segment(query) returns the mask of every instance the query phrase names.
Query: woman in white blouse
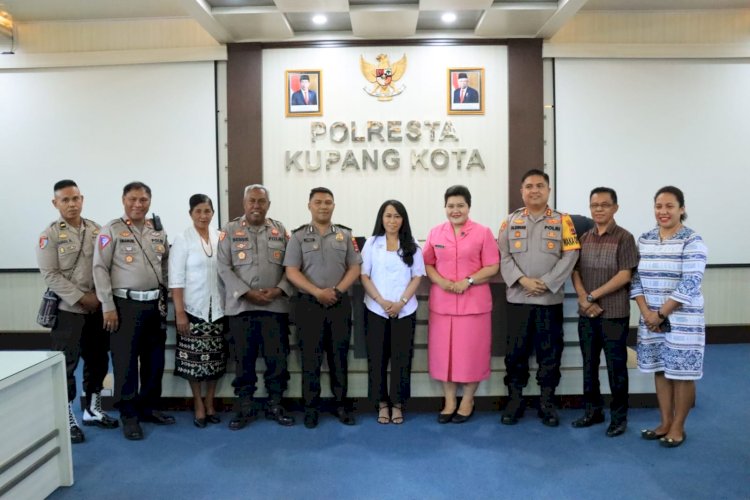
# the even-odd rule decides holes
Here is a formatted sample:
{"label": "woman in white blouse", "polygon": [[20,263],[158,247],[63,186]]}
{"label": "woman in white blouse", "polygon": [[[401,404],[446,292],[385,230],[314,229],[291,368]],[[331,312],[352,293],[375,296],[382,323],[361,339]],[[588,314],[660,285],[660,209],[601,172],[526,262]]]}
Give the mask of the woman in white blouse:
{"label": "woman in white blouse", "polygon": [[[368,382],[368,393],[371,400],[378,408],[378,423],[402,424],[404,420],[402,407],[410,395],[411,367],[417,306],[416,291],[425,272],[425,268],[421,250],[412,235],[407,212],[403,204],[395,200],[386,200],[379,209],[372,237],[367,240],[362,251],[361,280],[365,290],[366,322],[366,338],[369,371]],[[387,368],[390,359],[391,365],[390,394],[387,385]]]}
{"label": "woman in white blouse", "polygon": [[[195,194],[189,199],[190,215],[194,223],[175,239],[170,251],[169,268],[169,286],[172,292],[176,320],[177,340],[175,359],[175,374],[189,381],[194,400],[194,424],[200,428],[206,427],[207,423],[220,423],[214,407],[214,398],[217,382],[226,370],[227,349],[224,338],[223,303],[222,285],[219,279],[216,259],[218,240],[218,231],[210,226],[214,213],[211,198],[202,194]],[[205,401],[201,396],[201,382],[206,384]]]}

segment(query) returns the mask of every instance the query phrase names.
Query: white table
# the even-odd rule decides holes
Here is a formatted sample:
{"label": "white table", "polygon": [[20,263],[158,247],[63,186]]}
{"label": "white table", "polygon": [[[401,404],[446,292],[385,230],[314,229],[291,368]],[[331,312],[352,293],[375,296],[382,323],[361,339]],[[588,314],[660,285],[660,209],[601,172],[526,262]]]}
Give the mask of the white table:
{"label": "white table", "polygon": [[31,351],[0,351],[0,497],[15,498],[44,498],[60,486],[71,486],[73,482],[73,466],[67,414],[67,389],[64,356],[59,352]]}

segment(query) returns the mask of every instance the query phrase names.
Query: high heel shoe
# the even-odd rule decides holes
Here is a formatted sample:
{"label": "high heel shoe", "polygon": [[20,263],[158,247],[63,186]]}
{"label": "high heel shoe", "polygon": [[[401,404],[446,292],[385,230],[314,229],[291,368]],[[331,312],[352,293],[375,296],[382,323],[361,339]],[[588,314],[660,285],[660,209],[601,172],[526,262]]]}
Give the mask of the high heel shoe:
{"label": "high heel shoe", "polygon": [[390,416],[389,405],[385,402],[381,402],[379,408],[377,422],[384,425],[390,423]]}
{"label": "high heel shoe", "polygon": [[466,422],[471,419],[474,413],[475,408],[473,405],[471,411],[468,415],[463,415],[457,412],[453,415],[452,422],[456,424],[461,424]]}
{"label": "high heel shoe", "polygon": [[398,415],[392,414],[391,419],[391,423],[397,425],[403,424],[404,420],[403,411],[404,410],[403,405],[399,404],[394,404],[392,408],[392,410],[397,410],[401,413]]}
{"label": "high heel shoe", "polygon": [[457,410],[453,410],[455,411],[451,413],[439,413],[438,416],[437,420],[439,424],[445,424],[450,423],[457,414]]}

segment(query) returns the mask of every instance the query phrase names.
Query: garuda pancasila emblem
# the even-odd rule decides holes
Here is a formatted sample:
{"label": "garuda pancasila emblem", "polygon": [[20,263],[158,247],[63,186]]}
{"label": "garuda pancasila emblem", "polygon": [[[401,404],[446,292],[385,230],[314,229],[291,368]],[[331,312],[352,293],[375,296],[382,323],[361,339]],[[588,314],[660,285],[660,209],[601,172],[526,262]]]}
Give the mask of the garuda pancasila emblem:
{"label": "garuda pancasila emblem", "polygon": [[400,60],[393,64],[391,64],[386,54],[379,54],[376,58],[378,65],[367,62],[362,55],[360,65],[363,76],[370,82],[374,84],[371,88],[363,87],[363,90],[370,95],[376,97],[381,101],[390,101],[393,97],[398,95],[404,91],[406,87],[403,85],[397,88],[394,84],[403,77],[407,67],[407,59],[405,54]]}

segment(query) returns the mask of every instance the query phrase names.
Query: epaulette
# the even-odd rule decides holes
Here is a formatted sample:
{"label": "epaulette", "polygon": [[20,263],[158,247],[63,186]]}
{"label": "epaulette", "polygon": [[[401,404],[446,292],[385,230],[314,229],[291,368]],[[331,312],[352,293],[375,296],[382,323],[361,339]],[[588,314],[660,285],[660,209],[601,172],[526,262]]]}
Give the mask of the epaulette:
{"label": "epaulette", "polygon": [[348,231],[352,232],[352,230],[351,228],[341,224],[336,223],[338,224],[335,224],[336,227],[348,230]]}
{"label": "epaulette", "polygon": [[302,225],[293,230],[292,229],[292,233],[296,233],[296,232],[305,228],[309,226],[309,224],[305,223],[307,224],[302,224]]}

